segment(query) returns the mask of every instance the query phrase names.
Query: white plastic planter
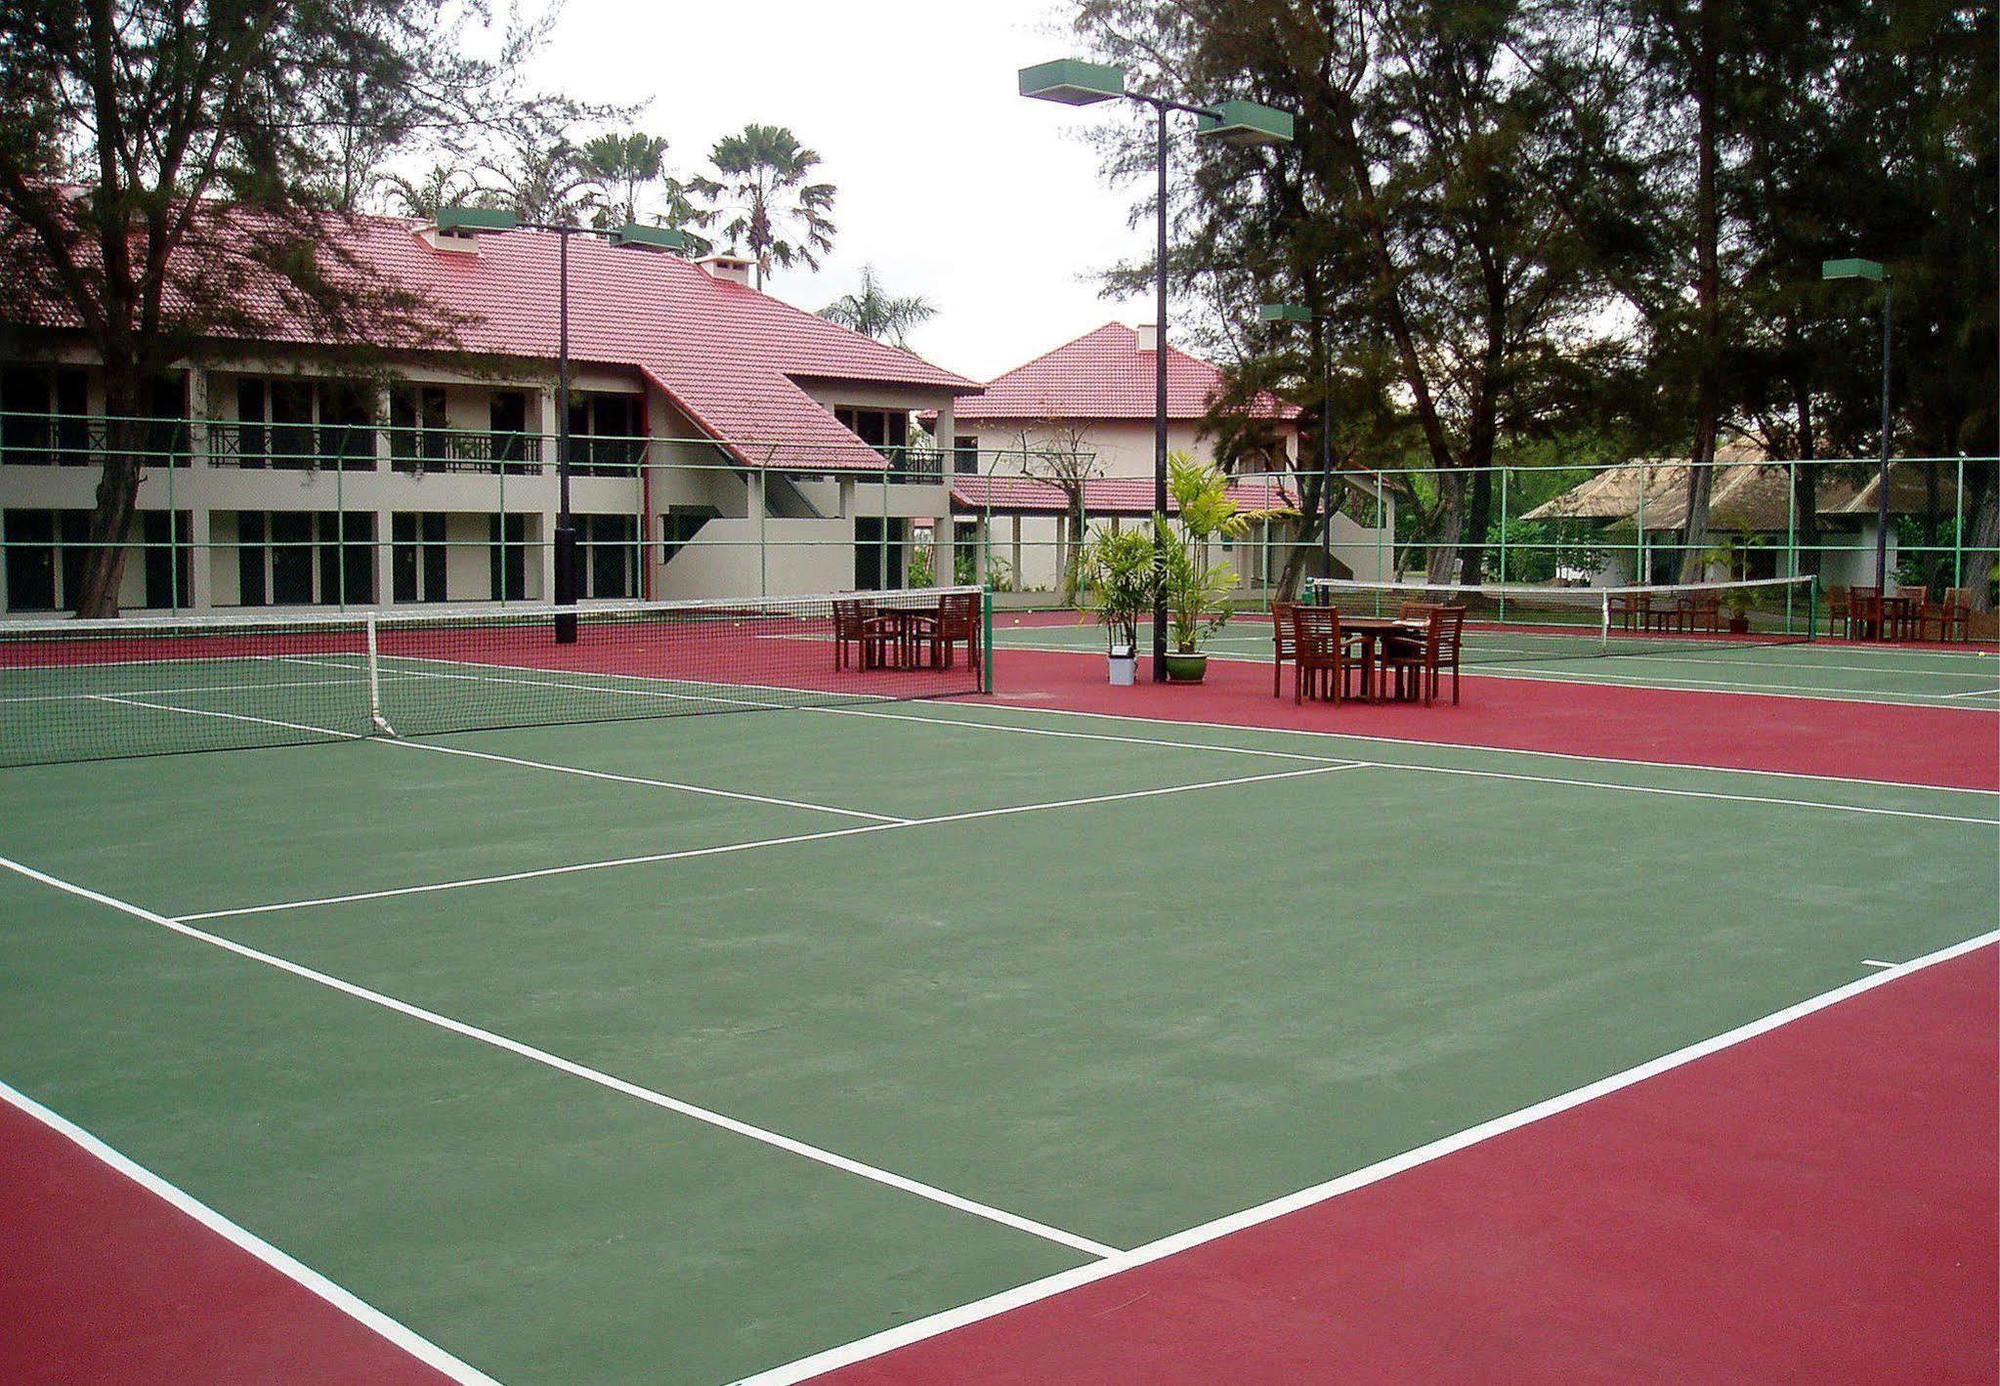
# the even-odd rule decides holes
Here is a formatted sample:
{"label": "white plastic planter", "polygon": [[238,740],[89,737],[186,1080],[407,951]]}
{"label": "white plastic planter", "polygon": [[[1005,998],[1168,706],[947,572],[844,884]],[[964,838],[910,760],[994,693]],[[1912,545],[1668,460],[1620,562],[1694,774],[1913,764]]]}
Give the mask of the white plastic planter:
{"label": "white plastic planter", "polygon": [[1110,686],[1133,686],[1136,682],[1137,659],[1133,646],[1112,646],[1108,660]]}

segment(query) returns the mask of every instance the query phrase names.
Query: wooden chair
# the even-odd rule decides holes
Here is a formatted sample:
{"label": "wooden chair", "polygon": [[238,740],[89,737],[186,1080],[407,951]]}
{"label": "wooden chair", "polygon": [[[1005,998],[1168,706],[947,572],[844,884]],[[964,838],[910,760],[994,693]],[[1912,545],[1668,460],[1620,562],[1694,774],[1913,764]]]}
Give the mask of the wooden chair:
{"label": "wooden chair", "polygon": [[1384,651],[1384,672],[1392,679],[1397,698],[1421,699],[1426,707],[1432,706],[1439,694],[1442,671],[1448,668],[1453,678],[1452,702],[1455,707],[1460,701],[1460,663],[1463,626],[1467,611],[1466,607],[1436,607],[1430,611],[1424,636],[1390,639]]}
{"label": "wooden chair", "polygon": [[[1947,589],[1941,601],[1936,603],[1925,601],[1917,614],[1918,638],[1933,638],[1940,642],[1969,640],[1972,603],[1972,589],[1968,588]],[[1935,629],[1935,636],[1926,634]]]}
{"label": "wooden chair", "polygon": [[1725,629],[1721,598],[1717,593],[1709,592],[1681,598],[1679,604],[1680,629],[1687,632],[1723,633]]}
{"label": "wooden chair", "polygon": [[1851,636],[1852,614],[1849,589],[1843,585],[1829,585],[1827,589],[1828,613],[1828,637],[1836,635],[1843,639]]}
{"label": "wooden chair", "polygon": [[1317,699],[1325,696],[1336,706],[1341,702],[1349,673],[1361,674],[1361,662],[1351,656],[1336,607],[1294,606],[1291,612],[1294,636],[1295,705],[1309,695]]}
{"label": "wooden chair", "polygon": [[1881,590],[1876,587],[1851,587],[1848,594],[1848,625],[1850,638],[1867,639],[1881,639],[1885,636],[1882,627],[1883,607]]}
{"label": "wooden chair", "polygon": [[1650,610],[1650,593],[1613,593],[1607,596],[1609,621],[1624,631],[1645,630]]}
{"label": "wooden chair", "polygon": [[1296,637],[1292,616],[1297,603],[1274,600],[1271,607],[1274,663],[1273,676],[1273,697],[1281,696],[1282,671],[1286,664],[1296,659]]}
{"label": "wooden chair", "polygon": [[860,668],[864,670],[879,668],[885,661],[886,638],[870,626],[876,611],[875,602],[864,600],[837,601],[832,604],[836,655],[836,671],[849,668],[849,646],[854,645]]}
{"label": "wooden chair", "polygon": [[930,646],[932,666],[953,668],[955,645],[965,643],[969,666],[976,671],[981,668],[981,622],[978,596],[968,593],[948,593],[940,597],[936,625],[923,636]]}

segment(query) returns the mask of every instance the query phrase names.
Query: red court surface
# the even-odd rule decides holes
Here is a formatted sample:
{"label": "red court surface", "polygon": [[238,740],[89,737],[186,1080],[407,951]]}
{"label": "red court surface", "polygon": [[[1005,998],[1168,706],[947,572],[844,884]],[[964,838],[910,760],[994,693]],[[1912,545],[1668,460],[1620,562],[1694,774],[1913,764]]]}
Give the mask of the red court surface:
{"label": "red court surface", "polygon": [[1991,945],[1896,979],[1732,1047],[1340,1196],[821,1377],[839,1383],[1019,1382],[1819,1381],[1992,1383],[2000,1366],[1995,1047],[1996,951]]}
{"label": "red court surface", "polygon": [[449,1380],[345,1313],[10,1103],[0,1103],[0,1258],[0,1381],[11,1383],[359,1383],[422,1386]]}
{"label": "red court surface", "polygon": [[1272,697],[1270,665],[1212,660],[1204,685],[1153,685],[1143,658],[1136,687],[1109,687],[1102,653],[1061,653],[1001,648],[996,655],[996,686],[1000,700],[1021,699],[1029,706],[1149,718],[1313,731],[1722,768],[1788,772],[1968,789],[2000,788],[2000,713],[1745,693],[1728,695],[1723,716],[1715,692],[1513,679],[1488,675],[1469,677],[1459,706],[1390,703],[1294,704],[1288,679],[1281,697]]}

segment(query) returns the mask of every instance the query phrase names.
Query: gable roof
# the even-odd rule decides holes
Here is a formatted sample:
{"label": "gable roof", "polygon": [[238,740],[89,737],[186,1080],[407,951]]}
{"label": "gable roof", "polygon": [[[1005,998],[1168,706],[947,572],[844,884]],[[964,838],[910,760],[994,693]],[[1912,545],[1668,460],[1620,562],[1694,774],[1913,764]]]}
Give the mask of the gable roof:
{"label": "gable roof", "polygon": [[[1685,523],[1690,464],[1684,460],[1662,461],[1606,469],[1523,515],[1525,521],[1564,518],[1629,521],[1638,518],[1642,486],[1645,524],[1649,531],[1678,529]],[[1790,470],[1782,463],[1736,462],[1718,466],[1711,485],[1709,528],[1738,532],[1783,532],[1793,520]],[[1876,479],[1871,473],[1863,483],[1823,467],[1814,495],[1820,517],[1873,516],[1876,512]],[[1890,500],[1893,513],[1921,513],[1925,507],[1923,478],[1918,467],[1896,462],[1890,468]]]}
{"label": "gable roof", "polygon": [[[958,399],[953,409],[958,423],[1012,420],[1095,420],[1154,419],[1156,399],[1156,353],[1139,350],[1135,328],[1111,322],[995,378],[977,397]],[[1167,352],[1168,417],[1175,420],[1204,419],[1224,380],[1220,368],[1168,345]],[[1259,395],[1251,412],[1256,417],[1292,419],[1301,411],[1266,393]]]}
{"label": "gable roof", "polygon": [[[739,284],[718,280],[690,261],[665,251],[611,245],[595,235],[570,237],[570,355],[573,362],[636,369],[698,427],[747,465],[878,470],[887,463],[800,387],[803,378],[976,393],[976,382]],[[558,235],[526,230],[481,233],[476,254],[433,247],[423,235],[431,224],[419,218],[328,217],[328,233],[387,280],[473,320],[458,331],[459,350],[553,361],[558,345]],[[302,325],[296,335],[278,331],[269,340],[313,346],[313,336]],[[273,293],[263,306],[275,316],[277,300]],[[44,321],[37,326],[75,326],[74,322]]]}

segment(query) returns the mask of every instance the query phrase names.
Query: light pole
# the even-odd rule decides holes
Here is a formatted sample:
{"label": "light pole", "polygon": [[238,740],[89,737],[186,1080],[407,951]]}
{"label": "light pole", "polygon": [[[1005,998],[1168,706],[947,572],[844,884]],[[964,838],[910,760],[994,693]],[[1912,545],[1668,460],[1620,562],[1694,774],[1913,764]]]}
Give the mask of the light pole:
{"label": "light pole", "polygon": [[1882,314],[1882,355],[1880,451],[1877,486],[1878,494],[1877,570],[1876,589],[1883,597],[1888,595],[1887,572],[1887,546],[1890,521],[1889,468],[1891,449],[1891,329],[1893,305],[1893,278],[1881,263],[1860,257],[1823,261],[1822,280],[1856,279],[1880,282],[1883,287]]}
{"label": "light pole", "polygon": [[470,207],[440,208],[436,223],[442,232],[533,230],[555,233],[558,239],[558,372],[557,447],[558,510],[554,533],[554,604],[559,608],[554,621],[555,643],[575,643],[579,624],[575,610],[578,586],[576,537],[571,506],[570,470],[569,251],[569,239],[576,234],[603,236],[614,244],[628,244],[678,251],[686,247],[684,234],[669,228],[630,223],[614,229],[525,221],[505,210]]}
{"label": "light pole", "polygon": [[[1326,560],[1327,574],[1331,576],[1331,524],[1334,512],[1332,484],[1333,468],[1331,434],[1331,420],[1333,404],[1333,367],[1332,352],[1329,346],[1324,349],[1325,370],[1319,431],[1321,473],[1322,547]],[[1315,319],[1312,310],[1302,305],[1280,304],[1264,304],[1259,307],[1259,320],[1268,323],[1310,323]]]}
{"label": "light pole", "polygon": [[1167,537],[1163,524],[1167,512],[1168,444],[1167,387],[1168,114],[1175,111],[1197,116],[1198,136],[1241,147],[1291,142],[1294,124],[1292,114],[1251,101],[1229,101],[1206,107],[1126,90],[1124,70],[1120,66],[1065,59],[1018,70],[1020,95],[1070,105],[1086,105],[1113,99],[1125,99],[1151,107],[1156,115],[1157,139],[1155,422],[1154,494],[1155,510],[1155,599],[1152,628],[1152,681],[1165,682],[1167,645]]}

